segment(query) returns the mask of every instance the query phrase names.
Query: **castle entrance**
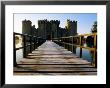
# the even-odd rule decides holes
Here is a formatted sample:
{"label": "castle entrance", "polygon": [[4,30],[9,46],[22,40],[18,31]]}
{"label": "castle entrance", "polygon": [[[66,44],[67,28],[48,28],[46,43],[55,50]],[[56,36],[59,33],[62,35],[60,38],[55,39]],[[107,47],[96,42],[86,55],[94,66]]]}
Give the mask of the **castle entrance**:
{"label": "castle entrance", "polygon": [[47,40],[51,40],[51,35],[47,35]]}

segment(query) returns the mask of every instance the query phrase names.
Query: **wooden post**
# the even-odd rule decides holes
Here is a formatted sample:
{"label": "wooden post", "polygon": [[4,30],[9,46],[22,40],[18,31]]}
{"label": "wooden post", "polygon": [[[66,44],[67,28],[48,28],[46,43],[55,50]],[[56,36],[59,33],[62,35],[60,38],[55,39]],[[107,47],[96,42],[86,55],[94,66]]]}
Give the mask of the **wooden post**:
{"label": "wooden post", "polygon": [[77,37],[73,37],[73,43],[74,44],[75,44],[75,45],[74,45],[73,46],[73,50],[72,50],[75,55],[76,53],[76,46],[75,46],[77,44],[77,40],[78,42]]}
{"label": "wooden post", "polygon": [[[72,37],[70,37],[70,44],[72,44]],[[70,51],[72,51],[72,45],[70,45]]]}
{"label": "wooden post", "polygon": [[[76,44],[74,42],[74,38],[76,37],[72,37],[72,44]],[[74,54],[74,45],[72,45],[72,51]]]}
{"label": "wooden post", "polygon": [[98,36],[94,35],[94,49],[95,47],[93,58],[92,65],[95,67],[97,67],[97,59],[96,52],[97,54],[96,49],[96,37]]}
{"label": "wooden post", "polygon": [[62,38],[60,38],[60,41],[62,47]]}
{"label": "wooden post", "polygon": [[[80,46],[83,46],[82,45],[82,36],[78,37],[80,38],[79,42],[80,40]],[[82,58],[82,48],[80,47],[80,58]]]}
{"label": "wooden post", "polygon": [[36,49],[38,46],[38,39],[36,35]]}
{"label": "wooden post", "polygon": [[[68,49],[68,45],[66,44],[66,49]],[[67,43],[67,39],[65,37],[66,43]]]}
{"label": "wooden post", "polygon": [[24,46],[23,53],[23,57],[26,58],[26,35],[23,35],[23,48]]}
{"label": "wooden post", "polygon": [[71,38],[72,40],[71,44],[72,44],[71,50],[73,53],[73,37]]}
{"label": "wooden post", "polygon": [[33,39],[34,37],[34,51],[36,47],[36,37],[34,35]]}
{"label": "wooden post", "polygon": [[93,66],[96,67],[97,67],[97,63],[96,54],[96,50],[95,48],[94,53],[92,63]]}
{"label": "wooden post", "polygon": [[94,46],[96,49],[96,37],[98,36],[94,35]]}
{"label": "wooden post", "polygon": [[15,38],[15,33],[13,33],[13,56],[14,54],[13,59],[13,66],[16,67],[17,66],[16,57],[16,51]]}
{"label": "wooden post", "polygon": [[64,48],[66,48],[65,43],[64,44],[65,40],[64,38],[63,40]]}
{"label": "wooden post", "polygon": [[[69,43],[70,43],[70,38],[67,38],[68,43]],[[70,51],[70,45],[68,44],[68,50]]]}
{"label": "wooden post", "polygon": [[30,54],[32,51],[32,36],[30,34],[29,38],[30,36]]}
{"label": "wooden post", "polygon": [[67,50],[69,50],[69,44],[67,44]]}
{"label": "wooden post", "polygon": [[59,47],[60,45],[60,43],[58,38],[57,37],[58,43]]}
{"label": "wooden post", "polygon": [[61,38],[62,40],[61,39],[62,45],[62,47],[64,47],[63,40],[63,38]]}
{"label": "wooden post", "polygon": [[82,58],[82,48],[80,48],[80,58]]}
{"label": "wooden post", "polygon": [[37,47],[37,35],[35,38],[35,50]]}

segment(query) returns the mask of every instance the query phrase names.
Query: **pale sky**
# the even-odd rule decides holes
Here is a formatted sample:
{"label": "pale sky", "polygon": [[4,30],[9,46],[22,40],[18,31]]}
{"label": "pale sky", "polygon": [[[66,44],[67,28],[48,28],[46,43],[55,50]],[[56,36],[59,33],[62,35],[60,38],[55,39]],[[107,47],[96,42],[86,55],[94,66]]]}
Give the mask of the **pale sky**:
{"label": "pale sky", "polygon": [[45,20],[43,19],[52,20],[60,20],[60,27],[64,28],[66,24],[67,19],[70,19],[72,22],[73,20],[77,21],[77,30],[78,34],[81,34],[90,33],[92,26],[95,20],[96,22],[97,20],[97,14],[95,13],[48,13],[50,14],[46,13],[42,14],[34,13],[29,14],[25,13],[27,14],[23,14],[17,13],[19,14],[14,14],[14,32],[22,33],[22,21],[26,19],[26,20],[30,20],[32,23],[33,26],[34,24],[37,29],[38,25],[38,20]]}

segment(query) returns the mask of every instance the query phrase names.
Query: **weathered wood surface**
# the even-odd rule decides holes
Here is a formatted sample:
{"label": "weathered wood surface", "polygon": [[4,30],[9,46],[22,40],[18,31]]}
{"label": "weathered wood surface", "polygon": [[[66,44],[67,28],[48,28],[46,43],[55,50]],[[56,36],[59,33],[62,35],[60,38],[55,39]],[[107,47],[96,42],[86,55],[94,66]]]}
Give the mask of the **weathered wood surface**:
{"label": "weathered wood surface", "polygon": [[24,58],[18,62],[16,63],[18,63],[18,67],[15,67],[14,70],[14,75],[96,75],[97,73],[97,69],[91,66],[90,62],[87,61],[82,59],[75,55],[71,52],[58,45],[53,42],[49,41],[46,41],[45,43],[38,47],[38,49],[37,49],[28,55],[27,58]]}

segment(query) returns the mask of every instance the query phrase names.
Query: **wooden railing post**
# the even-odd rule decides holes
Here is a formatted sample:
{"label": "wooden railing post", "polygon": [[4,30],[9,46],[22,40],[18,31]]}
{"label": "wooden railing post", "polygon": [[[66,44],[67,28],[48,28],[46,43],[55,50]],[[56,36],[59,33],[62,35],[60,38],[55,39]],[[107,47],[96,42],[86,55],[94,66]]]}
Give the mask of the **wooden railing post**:
{"label": "wooden railing post", "polygon": [[36,49],[38,46],[38,40],[37,35],[35,40],[36,42]]}
{"label": "wooden railing post", "polygon": [[59,39],[57,39],[58,41],[58,45],[60,45],[60,43]]}
{"label": "wooden railing post", "polygon": [[23,57],[26,58],[26,35],[23,35],[23,48],[24,46],[23,51]]}
{"label": "wooden railing post", "polygon": [[[63,42],[65,42],[65,38],[63,38]],[[66,48],[65,43],[62,44],[64,44],[64,48]]]}
{"label": "wooden railing post", "polygon": [[73,37],[70,39],[72,39],[71,43],[72,45],[71,50],[73,53]]}
{"label": "wooden railing post", "polygon": [[62,47],[64,47],[63,40],[63,38],[61,38]]}
{"label": "wooden railing post", "polygon": [[96,37],[98,36],[94,35],[94,46],[96,49]]}
{"label": "wooden railing post", "polygon": [[64,37],[64,45],[66,50],[66,43],[65,45],[66,39]]}
{"label": "wooden railing post", "polygon": [[[79,39],[80,43],[80,46],[83,46],[82,45],[82,36],[78,37],[81,39]],[[82,48],[80,47],[80,54],[80,58],[82,58]]]}
{"label": "wooden railing post", "polygon": [[30,36],[30,54],[32,51],[32,36],[30,34],[29,38]]}
{"label": "wooden railing post", "polygon": [[94,46],[95,50],[94,51],[92,64],[94,67],[97,67],[97,59],[96,52],[97,54],[96,49],[96,37],[98,36],[94,35]]}
{"label": "wooden railing post", "polygon": [[[91,34],[81,34],[81,35],[76,35],[76,36],[61,37],[62,46],[67,49],[70,50],[70,47],[72,50],[73,53],[76,53],[76,47],[79,47],[80,48],[80,55],[79,56],[80,56],[80,58],[82,58],[82,50],[84,48],[84,49],[88,49],[88,50],[94,50],[94,55],[93,55],[92,62],[91,63],[94,67],[97,67],[97,33],[91,33]],[[83,38],[85,42],[85,39],[84,36],[94,36],[94,47],[91,47],[91,46],[83,46]],[[57,44],[61,44],[60,41],[54,41],[54,42],[57,42]],[[69,38],[69,41],[68,41],[68,38]],[[86,41],[86,43],[88,42]],[[70,46],[72,46],[72,48]],[[91,42],[93,43],[92,41]],[[88,38],[89,39],[89,37]],[[70,42],[70,41],[72,41]],[[73,43],[71,44],[71,43]],[[72,37],[72,38],[71,38]],[[71,39],[70,38],[71,38]],[[72,40],[71,40],[72,39]]]}
{"label": "wooden railing post", "polygon": [[13,33],[13,56],[14,54],[13,59],[13,66],[16,67],[17,66],[16,57],[16,50],[15,37],[15,33]]}
{"label": "wooden railing post", "polygon": [[[72,36],[70,39],[70,44],[72,44]],[[72,53],[72,45],[70,45],[70,50]]]}
{"label": "wooden railing post", "polygon": [[36,36],[32,37],[34,38],[34,51],[36,48]]}
{"label": "wooden railing post", "polygon": [[[70,45],[68,44],[67,46],[67,49],[70,50]],[[67,44],[68,42],[69,43],[69,38],[67,38]]]}
{"label": "wooden railing post", "polygon": [[73,44],[75,44],[74,41],[74,37],[72,37],[72,52],[74,53],[74,45]]}

